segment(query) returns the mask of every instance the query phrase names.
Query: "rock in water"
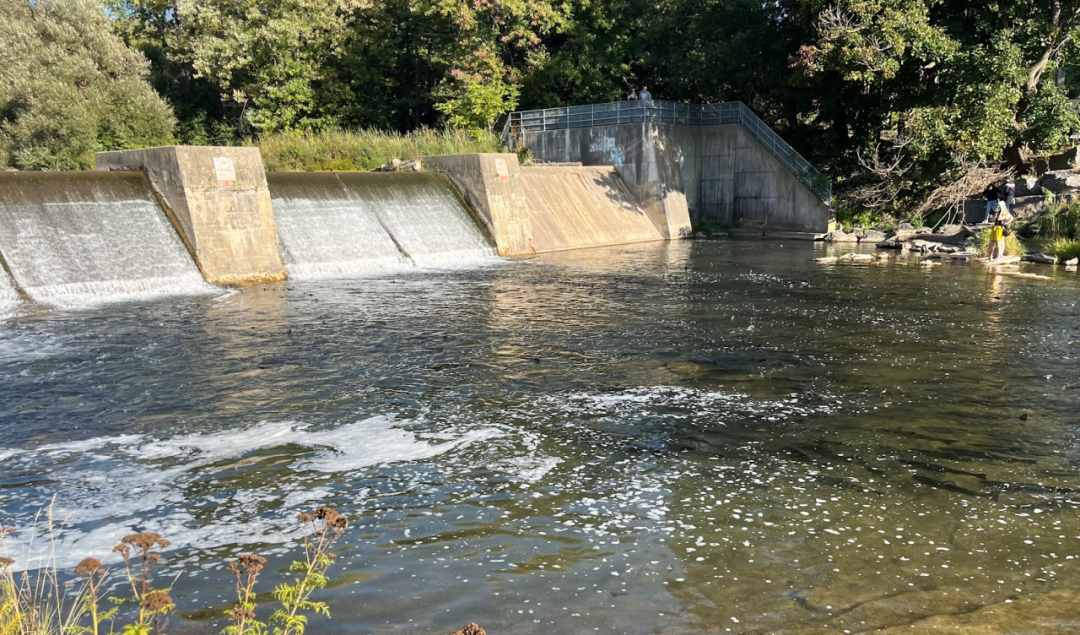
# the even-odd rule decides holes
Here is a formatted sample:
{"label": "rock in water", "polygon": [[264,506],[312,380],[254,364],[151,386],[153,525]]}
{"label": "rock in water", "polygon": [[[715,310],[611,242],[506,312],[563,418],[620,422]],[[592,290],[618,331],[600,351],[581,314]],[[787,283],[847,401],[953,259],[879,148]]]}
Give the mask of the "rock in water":
{"label": "rock in water", "polygon": [[1075,266],[1080,265],[1080,258],[1074,258],[1065,262],[1064,264],[1068,266]]}
{"label": "rock in water", "polygon": [[860,243],[878,243],[883,241],[886,239],[886,235],[882,232],[877,230],[865,230],[860,238]]}
{"label": "rock in water", "polygon": [[1057,257],[1054,255],[1050,255],[1042,253],[1036,253],[1034,254],[1030,254],[1023,256],[1022,260],[1026,262],[1030,262],[1044,264],[1057,264]]}
{"label": "rock in water", "polygon": [[486,635],[485,630],[475,623],[471,623],[456,631],[455,631],[454,635]]}
{"label": "rock in water", "polygon": [[824,239],[827,242],[851,243],[855,243],[859,242],[859,237],[854,233],[848,233],[841,229],[838,229],[827,234]]}

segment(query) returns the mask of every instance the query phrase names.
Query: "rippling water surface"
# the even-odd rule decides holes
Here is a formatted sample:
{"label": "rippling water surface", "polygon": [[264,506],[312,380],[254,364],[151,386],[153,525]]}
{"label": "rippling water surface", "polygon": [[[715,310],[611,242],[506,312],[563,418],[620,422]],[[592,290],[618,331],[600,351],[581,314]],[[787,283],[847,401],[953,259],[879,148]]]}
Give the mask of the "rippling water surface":
{"label": "rippling water surface", "polygon": [[222,560],[252,550],[270,557],[265,589],[297,553],[294,515],[325,502],[352,519],[326,592],[334,619],[312,618],[312,633],[448,633],[472,620],[494,633],[601,632],[605,633],[916,632],[984,627],[989,632],[1071,633],[1080,630],[1080,439],[1080,276],[1060,269],[1051,282],[991,276],[980,265],[829,267],[811,263],[824,250],[807,244],[701,241],[568,252],[476,270],[286,284],[219,295],[14,317],[0,327],[0,518],[20,528],[8,546],[25,565],[33,514],[56,496],[58,513],[71,519],[59,542],[64,567],[88,555],[103,556],[126,532],[156,530],[172,540],[166,569],[181,573],[173,596],[187,617],[172,624],[179,632],[216,633],[231,581]]}

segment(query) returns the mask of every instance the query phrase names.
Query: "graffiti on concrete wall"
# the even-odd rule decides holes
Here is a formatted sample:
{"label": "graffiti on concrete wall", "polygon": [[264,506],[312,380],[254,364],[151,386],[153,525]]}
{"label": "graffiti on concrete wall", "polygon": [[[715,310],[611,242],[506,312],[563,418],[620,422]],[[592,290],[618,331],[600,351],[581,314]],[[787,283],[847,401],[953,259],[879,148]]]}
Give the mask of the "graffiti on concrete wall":
{"label": "graffiti on concrete wall", "polygon": [[616,142],[615,138],[606,136],[592,141],[590,148],[590,155],[599,155],[603,156],[604,162],[613,165],[617,167],[622,168],[625,162],[625,158],[623,150]]}

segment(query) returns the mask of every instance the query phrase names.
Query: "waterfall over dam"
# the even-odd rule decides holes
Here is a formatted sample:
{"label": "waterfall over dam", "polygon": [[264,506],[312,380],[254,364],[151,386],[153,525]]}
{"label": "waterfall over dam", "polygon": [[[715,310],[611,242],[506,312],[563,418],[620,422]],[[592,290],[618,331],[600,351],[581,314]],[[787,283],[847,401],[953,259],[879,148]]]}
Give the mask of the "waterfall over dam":
{"label": "waterfall over dam", "polygon": [[19,306],[19,298],[13,283],[8,275],[5,271],[0,271],[0,318],[4,318],[13,314]]}
{"label": "waterfall over dam", "polygon": [[267,177],[281,244],[282,260],[291,278],[328,278],[398,270],[410,267],[411,263],[396,245],[373,211],[361,205],[334,173],[268,173]]}
{"label": "waterfall over dam", "polygon": [[85,173],[0,173],[0,251],[16,283],[31,298],[42,303],[68,307],[157,295],[202,293],[211,291],[151,191],[146,175],[136,172]]}
{"label": "waterfall over dam", "polygon": [[495,258],[495,249],[455,193],[448,179],[440,174],[378,173],[268,173],[267,178],[281,242],[282,257],[289,275],[298,278],[328,278],[398,270],[414,266],[435,268],[467,266]]}

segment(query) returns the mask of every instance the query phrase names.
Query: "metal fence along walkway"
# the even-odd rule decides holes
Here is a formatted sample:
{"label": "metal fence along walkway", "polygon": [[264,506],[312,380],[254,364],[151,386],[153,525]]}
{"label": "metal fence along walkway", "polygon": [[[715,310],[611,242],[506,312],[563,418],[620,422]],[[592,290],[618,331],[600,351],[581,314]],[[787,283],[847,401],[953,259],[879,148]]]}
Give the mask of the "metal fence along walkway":
{"label": "metal fence along walkway", "polygon": [[503,142],[513,150],[525,132],[532,132],[622,124],[655,123],[701,126],[739,124],[764,146],[801,181],[826,203],[832,200],[832,185],[828,178],[813,166],[787,143],[748,107],[741,102],[729,102],[702,104],[651,100],[647,101],[626,101],[510,113],[503,130]]}

